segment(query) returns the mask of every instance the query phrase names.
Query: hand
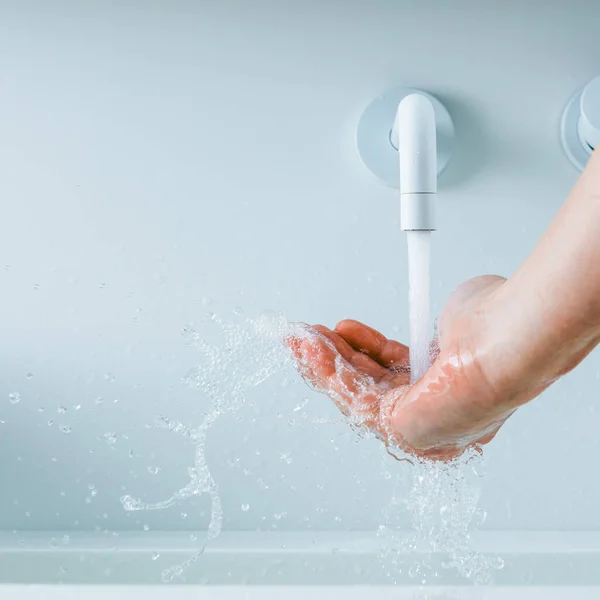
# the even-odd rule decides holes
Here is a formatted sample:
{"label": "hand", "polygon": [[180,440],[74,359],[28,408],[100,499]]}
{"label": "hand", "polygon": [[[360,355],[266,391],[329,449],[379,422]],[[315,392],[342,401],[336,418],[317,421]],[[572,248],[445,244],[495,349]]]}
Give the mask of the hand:
{"label": "hand", "polygon": [[486,338],[489,320],[494,318],[492,299],[505,280],[494,276],[483,276],[465,283],[452,294],[439,319],[439,337],[436,343],[434,363],[422,379],[411,386],[407,346],[385,338],[382,334],[361,323],[350,320],[340,321],[333,331],[320,325],[308,329],[306,337],[292,337],[288,342],[296,358],[303,377],[318,390],[330,396],[352,423],[372,430],[387,444],[419,456],[437,459],[450,459],[460,454],[468,447],[489,442],[517,406],[491,383],[510,379],[509,374],[501,373],[503,362],[495,359],[493,346]]}

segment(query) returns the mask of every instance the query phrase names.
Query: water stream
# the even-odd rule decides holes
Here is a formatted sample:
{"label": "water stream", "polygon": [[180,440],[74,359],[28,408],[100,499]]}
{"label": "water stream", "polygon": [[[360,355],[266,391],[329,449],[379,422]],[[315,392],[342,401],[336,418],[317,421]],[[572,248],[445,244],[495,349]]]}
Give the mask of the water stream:
{"label": "water stream", "polygon": [[415,383],[421,378],[430,366],[430,243],[431,231],[407,231],[408,254],[409,294],[410,359],[411,383]]}

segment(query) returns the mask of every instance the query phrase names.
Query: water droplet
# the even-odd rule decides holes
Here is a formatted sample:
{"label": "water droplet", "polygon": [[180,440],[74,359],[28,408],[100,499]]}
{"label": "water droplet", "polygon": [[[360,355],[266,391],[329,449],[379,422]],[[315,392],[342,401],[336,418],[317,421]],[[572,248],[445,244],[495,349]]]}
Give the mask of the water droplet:
{"label": "water droplet", "polygon": [[40,287],[39,284],[34,284],[33,287],[34,290],[39,290]]}
{"label": "water droplet", "polygon": [[34,377],[33,373],[29,372],[26,375],[26,379],[30,380],[31,379]]}
{"label": "water droplet", "polygon": [[244,512],[246,512],[250,509],[250,505],[248,504],[242,504],[241,506],[241,510]]}
{"label": "water droplet", "polygon": [[13,392],[8,395],[9,400],[12,404],[16,404],[20,402],[21,398],[21,394],[17,392]]}
{"label": "water droplet", "polygon": [[61,537],[61,542],[64,544],[68,544],[70,540],[70,537],[66,534]]}
{"label": "water droplet", "polygon": [[160,557],[160,554],[158,552],[154,552],[152,555],[152,560],[155,561]]}
{"label": "water droplet", "polygon": [[61,405],[58,409],[58,413],[61,414],[63,414],[67,412],[67,408],[63,405]]}
{"label": "water droplet", "polygon": [[104,378],[106,381],[110,382],[114,382],[116,378],[115,377],[112,373],[105,373]]}
{"label": "water droplet", "polygon": [[41,413],[45,411],[45,408],[43,407],[39,407],[38,410],[39,413]]}
{"label": "water droplet", "polygon": [[78,404],[74,406],[74,408],[76,411],[80,410],[82,405],[80,404]]}
{"label": "water droplet", "polygon": [[112,446],[116,444],[117,440],[117,435],[113,432],[105,432],[104,435],[104,439],[108,444]]}
{"label": "water droplet", "polygon": [[51,538],[49,542],[49,546],[55,548],[59,546],[59,540],[56,538]]}
{"label": "water droplet", "polygon": [[293,459],[292,458],[291,453],[284,453],[280,455],[280,459],[281,461],[286,463],[287,464],[291,464]]}
{"label": "water droplet", "polygon": [[159,473],[161,469],[157,466],[149,466],[147,470],[148,470],[149,473],[155,475]]}
{"label": "water droplet", "polygon": [[143,526],[143,530],[147,532],[147,531],[151,530],[150,529],[149,525],[145,524]]}
{"label": "water droplet", "polygon": [[187,513],[183,512],[180,515],[182,519],[186,519],[188,517]]}
{"label": "water droplet", "polygon": [[105,400],[101,397],[97,397],[95,400],[95,404],[102,404],[104,401]]}
{"label": "water droplet", "polygon": [[64,425],[60,426],[60,431],[64,434],[69,434],[72,430],[73,429],[69,426]]}
{"label": "water droplet", "polygon": [[51,418],[47,423],[48,426],[52,426],[54,423],[54,422]]}
{"label": "water droplet", "polygon": [[98,288],[103,289],[106,287],[106,283],[99,283],[98,286]]}
{"label": "water droplet", "polygon": [[302,410],[307,404],[309,399],[307,398],[306,398],[292,410],[294,411],[292,412],[298,412]]}

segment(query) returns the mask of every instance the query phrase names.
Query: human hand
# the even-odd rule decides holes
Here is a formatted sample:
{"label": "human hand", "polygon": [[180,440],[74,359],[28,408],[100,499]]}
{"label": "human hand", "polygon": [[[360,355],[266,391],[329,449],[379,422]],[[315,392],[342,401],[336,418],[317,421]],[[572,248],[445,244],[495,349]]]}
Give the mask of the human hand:
{"label": "human hand", "polygon": [[419,456],[438,459],[449,459],[461,454],[467,447],[489,442],[517,406],[492,383],[509,379],[508,374],[496,372],[504,367],[503,360],[498,360],[487,337],[489,320],[494,318],[492,297],[506,280],[493,276],[484,276],[466,282],[452,294],[440,317],[433,363],[422,379],[411,386],[407,347],[356,321],[343,320],[332,330],[320,325],[308,329],[306,336],[292,338],[288,341],[304,378],[319,391],[326,393],[349,418],[353,424],[373,430],[386,444]]}

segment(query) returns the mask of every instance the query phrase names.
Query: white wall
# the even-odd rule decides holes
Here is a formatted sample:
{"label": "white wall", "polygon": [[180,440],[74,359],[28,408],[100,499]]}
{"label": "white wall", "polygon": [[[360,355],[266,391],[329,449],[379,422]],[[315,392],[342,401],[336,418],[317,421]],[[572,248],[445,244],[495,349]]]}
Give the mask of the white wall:
{"label": "white wall", "polygon": [[[226,317],[236,304],[252,315],[264,309],[281,310],[291,319],[330,324],[345,316],[361,319],[389,334],[406,338],[406,250],[397,225],[396,196],[362,169],[351,144],[360,111],[378,94],[397,85],[419,86],[438,95],[451,111],[460,137],[456,156],[440,182],[440,231],[435,235],[433,291],[436,310],[460,280],[487,272],[509,275],[536,243],[577,177],[558,145],[558,124],[565,102],[588,79],[598,74],[599,3],[588,1],[377,0],[84,2],[0,2],[0,8],[0,420],[0,528],[190,528],[206,526],[206,499],[164,512],[126,515],[118,501],[123,489],[150,500],[163,498],[185,481],[193,449],[168,432],[145,427],[159,413],[194,424],[207,405],[180,382],[196,358],[184,345],[179,330],[211,307]],[[341,424],[284,426],[307,391],[300,382],[284,389],[277,379],[256,390],[240,415],[219,421],[208,441],[209,459],[222,492],[228,528],[376,528],[391,492],[376,442],[360,442]],[[489,448],[483,504],[492,528],[600,528],[598,477],[598,357],[595,353],[583,366],[514,417]],[[310,393],[307,420],[338,417],[327,400]],[[120,440],[111,448],[102,436],[115,431]],[[22,394],[18,405],[7,401],[10,392]],[[241,467],[228,468],[226,460],[238,457]],[[151,464],[163,467],[157,476],[146,472]],[[291,465],[278,457],[290,451]]]}

